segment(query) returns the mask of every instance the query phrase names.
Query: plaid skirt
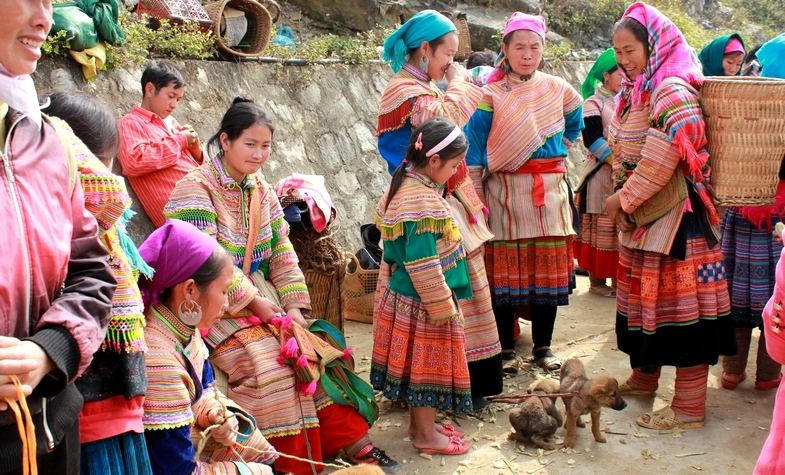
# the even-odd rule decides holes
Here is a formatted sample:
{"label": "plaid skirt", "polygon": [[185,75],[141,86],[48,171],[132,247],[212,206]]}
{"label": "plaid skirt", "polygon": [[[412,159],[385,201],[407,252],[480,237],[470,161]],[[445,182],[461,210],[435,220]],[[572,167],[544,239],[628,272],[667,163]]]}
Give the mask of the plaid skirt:
{"label": "plaid skirt", "polygon": [[575,286],[573,247],[571,236],[551,236],[511,241],[492,241],[487,244],[485,257],[486,269],[495,306],[520,307],[532,304],[549,306],[568,305],[570,295]]}
{"label": "plaid skirt", "polygon": [[[774,290],[776,266],[783,247],[772,238],[770,228],[758,229],[742,216],[740,209],[731,207],[727,210],[724,218],[723,225],[721,246],[731,302],[731,319],[736,327],[758,327],[762,325],[762,311]],[[779,219],[773,216],[771,224],[772,229]]]}
{"label": "plaid skirt", "polygon": [[408,297],[387,289],[381,295],[381,301],[376,304],[373,327],[374,341],[370,382],[375,389],[383,392],[384,396],[393,401],[406,401],[410,407],[430,407],[447,411],[466,412],[472,410],[469,372],[466,357],[463,322],[455,320],[439,325],[429,324],[426,309],[419,299]]}

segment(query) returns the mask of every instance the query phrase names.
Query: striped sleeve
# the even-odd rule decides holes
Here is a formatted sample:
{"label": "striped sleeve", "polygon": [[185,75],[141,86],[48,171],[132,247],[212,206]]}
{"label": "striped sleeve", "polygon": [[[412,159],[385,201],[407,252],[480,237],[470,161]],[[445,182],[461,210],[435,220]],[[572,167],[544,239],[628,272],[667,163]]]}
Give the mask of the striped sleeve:
{"label": "striped sleeve", "polygon": [[217,215],[208,186],[201,177],[202,169],[196,169],[180,180],[175,187],[164,209],[164,215],[166,219],[176,219],[189,222],[207,234],[214,237],[217,235]]}
{"label": "striped sleeve", "polygon": [[433,118],[441,117],[449,119],[460,127],[464,126],[475,111],[482,96],[482,89],[474,84],[465,81],[455,80],[450,82],[448,87],[443,97],[424,95],[418,97],[414,104],[412,116],[412,123],[415,127]]}
{"label": "striped sleeve", "polygon": [[628,178],[620,192],[620,198],[622,207],[625,212],[630,214],[665,187],[671,179],[680,161],[679,149],[668,138],[666,134],[656,129],[650,129],[641,153],[641,158],[638,163],[633,174]]}
{"label": "striped sleeve", "polygon": [[406,247],[405,268],[417,293],[426,309],[429,317],[432,321],[442,321],[451,319],[458,314],[451,290],[447,284],[442,268],[436,245],[436,234],[429,232],[417,233],[416,223],[406,221]]}
{"label": "striped sleeve", "polygon": [[156,430],[173,429],[189,426],[194,423],[195,418],[191,407],[192,399],[191,395],[196,393],[194,383],[173,352],[158,346],[148,341],[149,347],[145,356],[148,384],[145,396],[143,422],[146,430]]}
{"label": "striped sleeve", "polygon": [[263,201],[269,204],[272,233],[272,252],[269,265],[270,273],[270,279],[275,287],[281,300],[282,307],[286,310],[297,308],[310,309],[310,299],[304,275],[299,267],[299,262],[293,246],[288,238],[289,230],[288,224],[285,220],[282,208],[271,187],[265,186],[265,197]]}
{"label": "striped sleeve", "polygon": [[118,123],[119,144],[118,157],[121,162],[124,175],[130,177],[136,177],[173,167],[187,151],[187,138],[182,134],[175,134],[154,138],[148,129],[149,125],[144,123],[143,119],[132,113],[121,118]]}

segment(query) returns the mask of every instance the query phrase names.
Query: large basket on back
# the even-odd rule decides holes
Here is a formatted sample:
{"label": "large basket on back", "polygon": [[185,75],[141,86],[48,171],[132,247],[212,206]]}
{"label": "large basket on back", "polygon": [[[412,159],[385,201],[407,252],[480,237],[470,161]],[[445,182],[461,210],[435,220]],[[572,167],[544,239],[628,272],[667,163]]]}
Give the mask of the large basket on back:
{"label": "large basket on back", "polygon": [[456,28],[459,39],[459,46],[454,57],[456,61],[462,61],[467,59],[472,52],[471,37],[466,14],[459,12],[455,13],[454,12],[441,12],[452,21]]}
{"label": "large basket on back", "polygon": [[347,267],[343,283],[343,307],[345,319],[365,323],[373,323],[373,318],[374,300],[376,287],[379,275],[379,269],[363,269],[355,255],[346,252],[347,263]]}
{"label": "large basket on back", "polygon": [[[214,23],[213,30],[218,49],[231,55],[242,57],[259,56],[270,41],[272,29],[272,18],[270,12],[261,4],[254,0],[221,0],[204,5],[205,9]],[[239,46],[231,47],[225,43],[221,30],[223,11],[228,6],[244,12],[247,20],[248,28],[246,33]]]}
{"label": "large basket on back", "polygon": [[785,80],[748,77],[707,77],[701,91],[701,103],[706,123],[708,146],[712,171],[711,179],[716,200],[720,206],[752,206],[772,204],[776,192],[780,165],[785,153]]}

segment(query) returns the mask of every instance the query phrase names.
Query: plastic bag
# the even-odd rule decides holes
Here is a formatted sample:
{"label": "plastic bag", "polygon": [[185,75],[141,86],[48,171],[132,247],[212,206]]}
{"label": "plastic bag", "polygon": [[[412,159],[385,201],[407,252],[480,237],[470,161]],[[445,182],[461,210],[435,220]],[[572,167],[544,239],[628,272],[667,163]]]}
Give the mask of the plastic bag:
{"label": "plastic bag", "polygon": [[66,31],[69,42],[69,46],[70,50],[81,51],[98,45],[98,34],[95,27],[93,19],[79,7],[78,2],[69,2],[65,3],[57,3],[53,5],[53,25],[50,33],[53,35],[60,31]]}

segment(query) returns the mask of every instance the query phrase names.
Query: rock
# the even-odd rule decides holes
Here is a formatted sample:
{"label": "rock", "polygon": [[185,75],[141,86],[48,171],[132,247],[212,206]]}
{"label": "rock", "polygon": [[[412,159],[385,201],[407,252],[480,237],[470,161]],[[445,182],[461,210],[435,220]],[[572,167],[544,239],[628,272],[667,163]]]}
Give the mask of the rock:
{"label": "rock", "polygon": [[289,2],[301,8],[304,13],[313,18],[317,18],[325,22],[339,25],[353,30],[362,31],[370,30],[380,23],[381,15],[379,1],[375,0],[290,0]]}
{"label": "rock", "polygon": [[564,37],[557,33],[553,31],[548,31],[546,34],[546,38],[547,42],[555,44],[561,44],[569,41]]}

